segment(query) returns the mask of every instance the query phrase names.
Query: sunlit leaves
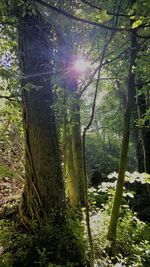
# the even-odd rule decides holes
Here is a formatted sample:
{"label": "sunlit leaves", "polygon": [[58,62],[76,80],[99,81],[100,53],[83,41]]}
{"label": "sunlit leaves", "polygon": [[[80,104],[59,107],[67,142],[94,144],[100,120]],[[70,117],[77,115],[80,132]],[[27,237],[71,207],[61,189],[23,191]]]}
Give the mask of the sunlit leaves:
{"label": "sunlit leaves", "polygon": [[132,27],[133,29],[139,27],[143,22],[143,17],[140,17],[139,19],[134,22],[133,21]]}
{"label": "sunlit leaves", "polygon": [[102,10],[97,13],[98,14],[93,14],[93,20],[97,21],[99,23],[104,23],[102,22],[110,20],[110,17],[105,9],[102,9]]}

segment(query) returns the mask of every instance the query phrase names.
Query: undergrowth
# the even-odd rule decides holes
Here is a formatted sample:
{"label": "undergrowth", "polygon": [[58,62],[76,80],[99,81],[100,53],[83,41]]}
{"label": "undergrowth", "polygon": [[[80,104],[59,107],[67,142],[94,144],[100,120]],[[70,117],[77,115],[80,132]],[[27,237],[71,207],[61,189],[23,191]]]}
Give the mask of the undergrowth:
{"label": "undergrowth", "polygon": [[[92,230],[96,261],[96,267],[110,267],[114,266],[123,267],[150,267],[150,224],[146,222],[141,221],[138,217],[136,212],[132,211],[128,204],[129,200],[135,196],[135,192],[125,188],[120,211],[120,215],[117,227],[117,235],[112,254],[112,244],[107,240],[108,228],[112,206],[114,193],[115,191],[116,181],[101,184],[98,188],[89,188],[89,195],[91,207],[91,226]],[[130,175],[131,179],[138,179],[140,183],[142,177],[142,183],[148,182],[149,175],[145,175],[145,181],[142,174],[135,173],[132,175]],[[129,179],[129,172],[128,174],[128,181]],[[112,174],[112,179],[114,176]],[[104,196],[107,195],[107,198]]]}
{"label": "undergrowth", "polygon": [[[2,242],[0,246],[1,258],[0,267],[30,267],[34,266],[45,267],[88,267],[88,262],[89,248],[87,244],[87,238],[86,229],[81,222],[81,217],[73,211],[68,211],[62,221],[58,219],[57,215],[52,218],[46,218],[42,220],[40,224],[34,221],[30,230],[25,228],[21,223],[18,214],[18,198],[15,202],[8,201],[5,206],[5,212],[2,213],[2,219],[0,224],[1,230],[0,238]],[[121,207],[117,230],[117,236],[114,254],[110,253],[111,244],[107,239],[108,226],[109,224],[113,197],[115,189],[115,182],[106,184],[97,188],[92,188],[89,190],[90,208],[90,216],[92,235],[94,244],[95,258],[95,267],[150,267],[150,224],[142,221],[138,218],[136,212],[132,211],[128,204],[130,198],[134,197],[134,192],[129,190],[124,189],[124,195]]]}
{"label": "undergrowth", "polygon": [[3,252],[1,256],[1,266],[8,267],[26,267],[35,266],[46,267],[59,266],[64,267],[87,266],[87,257],[86,253],[87,247],[86,241],[83,235],[84,230],[80,220],[73,214],[67,213],[65,218],[61,221],[55,220],[48,218],[41,220],[40,224],[36,222],[33,222],[31,227],[28,230],[21,225],[18,217],[18,221],[1,220],[1,237],[2,243],[1,248]]}

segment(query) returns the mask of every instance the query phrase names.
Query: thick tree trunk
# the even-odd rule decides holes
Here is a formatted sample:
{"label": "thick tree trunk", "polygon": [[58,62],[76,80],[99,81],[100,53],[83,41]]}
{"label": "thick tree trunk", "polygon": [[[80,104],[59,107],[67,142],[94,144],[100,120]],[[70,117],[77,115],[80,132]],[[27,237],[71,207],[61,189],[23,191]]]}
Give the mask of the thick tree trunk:
{"label": "thick tree trunk", "polygon": [[131,52],[130,65],[128,79],[128,96],[124,118],[124,123],[123,138],[122,143],[120,160],[118,178],[117,183],[114,200],[112,209],[110,222],[108,232],[108,239],[112,241],[114,241],[116,237],[116,231],[119,214],[119,211],[122,199],[124,182],[125,174],[127,159],[129,141],[130,129],[130,123],[131,113],[135,103],[136,90],[135,87],[135,74],[133,69],[135,65],[136,55],[136,45],[137,47],[136,33],[132,31],[131,36]]}
{"label": "thick tree trunk", "polygon": [[65,206],[65,202],[64,187],[61,170],[59,149],[57,137],[54,112],[52,108],[53,100],[50,80],[52,69],[52,48],[50,42],[50,30],[48,26],[42,22],[38,16],[28,16],[28,15],[23,18],[19,28],[19,35],[18,33],[19,42],[20,64],[23,77],[22,82],[23,89],[22,90],[23,114],[25,138],[25,169],[26,175],[24,191],[22,196],[21,215],[30,218],[38,218],[41,216],[47,215],[54,211],[59,213],[62,212]]}

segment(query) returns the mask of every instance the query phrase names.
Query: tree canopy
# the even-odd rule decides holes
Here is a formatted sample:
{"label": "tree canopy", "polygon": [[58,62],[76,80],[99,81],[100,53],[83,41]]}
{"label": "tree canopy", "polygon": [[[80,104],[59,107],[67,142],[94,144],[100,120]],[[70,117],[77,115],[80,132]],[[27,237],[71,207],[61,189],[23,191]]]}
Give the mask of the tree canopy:
{"label": "tree canopy", "polygon": [[[150,51],[150,6],[147,0],[132,0],[128,1],[112,0],[105,1],[101,0],[86,1],[80,0],[65,1],[31,0],[1,0],[0,7],[0,76],[0,99],[2,104],[0,109],[1,121],[0,131],[1,135],[0,148],[2,156],[0,162],[0,170],[2,189],[2,207],[1,212],[3,232],[2,237],[2,262],[3,266],[119,266],[149,266],[149,255],[150,237],[148,232],[150,216],[149,204],[150,200],[149,186],[150,170],[150,87],[149,71]],[[16,201],[11,201],[12,193],[16,194]],[[8,184],[10,184],[10,191],[6,191]]]}

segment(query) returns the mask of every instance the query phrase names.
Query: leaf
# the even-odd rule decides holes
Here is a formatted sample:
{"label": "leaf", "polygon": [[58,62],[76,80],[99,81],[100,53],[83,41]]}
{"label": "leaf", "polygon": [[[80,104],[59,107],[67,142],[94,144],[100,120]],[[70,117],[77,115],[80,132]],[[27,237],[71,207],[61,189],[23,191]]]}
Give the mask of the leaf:
{"label": "leaf", "polygon": [[144,180],[145,183],[150,183],[150,174],[146,173],[141,173],[140,176],[140,180],[142,180],[141,182],[142,184]]}
{"label": "leaf", "polygon": [[112,173],[107,176],[109,178],[107,179],[117,178],[118,177],[118,173],[114,172]]}
{"label": "leaf", "polygon": [[134,196],[131,192],[128,192],[125,194],[131,198],[134,198]]}
{"label": "leaf", "polygon": [[129,16],[132,16],[134,13],[134,9],[131,9],[128,13]]}
{"label": "leaf", "polygon": [[25,17],[26,15],[26,10],[24,10],[22,14],[22,17]]}
{"label": "leaf", "polygon": [[37,14],[36,9],[33,7],[32,9],[32,13],[35,17]]}
{"label": "leaf", "polygon": [[133,29],[138,27],[142,24],[143,20],[141,17],[139,20],[135,21],[132,25],[132,27]]}
{"label": "leaf", "polygon": [[130,19],[135,19],[135,15],[131,15],[133,16],[130,16]]}

